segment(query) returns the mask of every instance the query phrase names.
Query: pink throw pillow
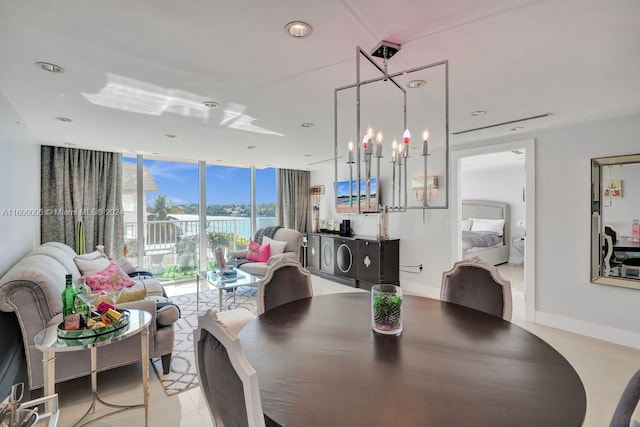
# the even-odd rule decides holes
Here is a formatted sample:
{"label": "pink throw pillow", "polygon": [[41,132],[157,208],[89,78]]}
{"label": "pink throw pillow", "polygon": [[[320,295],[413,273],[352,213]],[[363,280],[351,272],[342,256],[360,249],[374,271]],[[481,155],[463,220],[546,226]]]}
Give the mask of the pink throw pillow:
{"label": "pink throw pillow", "polygon": [[270,244],[260,245],[254,241],[250,240],[247,254],[245,259],[255,262],[267,262],[270,256]]}
{"label": "pink throw pillow", "polygon": [[101,290],[113,291],[128,287],[135,285],[135,282],[114,262],[112,260],[106,268],[93,275],[89,275],[85,276],[85,283],[94,291],[103,291]]}

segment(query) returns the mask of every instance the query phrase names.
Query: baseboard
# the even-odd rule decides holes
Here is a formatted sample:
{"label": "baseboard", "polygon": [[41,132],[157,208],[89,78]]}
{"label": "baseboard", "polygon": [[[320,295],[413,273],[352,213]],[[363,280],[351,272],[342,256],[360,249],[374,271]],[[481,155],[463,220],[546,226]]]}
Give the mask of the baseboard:
{"label": "baseboard", "polygon": [[440,287],[436,287],[426,286],[424,284],[411,282],[402,280],[400,282],[400,287],[410,293],[416,294],[417,295],[435,299],[440,299]]}
{"label": "baseboard", "polygon": [[523,264],[524,262],[524,257],[522,256],[510,256],[508,260],[508,263],[513,264]]}
{"label": "baseboard", "polygon": [[629,347],[636,349],[640,349],[640,334],[616,328],[605,326],[567,317],[545,312],[535,311],[535,323],[555,328],[593,338]]}

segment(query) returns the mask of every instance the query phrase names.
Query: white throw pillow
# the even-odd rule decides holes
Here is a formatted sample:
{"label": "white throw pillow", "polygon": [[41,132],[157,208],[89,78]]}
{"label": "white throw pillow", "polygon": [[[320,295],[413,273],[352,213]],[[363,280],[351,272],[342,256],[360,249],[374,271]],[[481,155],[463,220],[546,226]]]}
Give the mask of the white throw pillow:
{"label": "white throw pillow", "polygon": [[461,221],[461,225],[462,231],[471,231],[471,229],[473,221],[472,221],[468,219],[467,220],[463,220]]}
{"label": "white throw pillow", "polygon": [[487,232],[491,232],[495,233],[499,236],[503,236],[504,223],[504,219],[485,219],[469,218],[472,220],[472,224],[471,231],[475,231],[480,232],[482,231]]}
{"label": "white throw pillow", "polygon": [[270,244],[270,256],[276,255],[284,253],[287,243],[288,242],[274,240],[266,236],[263,236],[263,240],[262,244],[264,245],[266,244]]}
{"label": "white throw pillow", "polygon": [[100,258],[105,257],[104,253],[100,252],[96,250],[93,252],[75,256],[76,259],[87,260],[94,260]]}
{"label": "white throw pillow", "polygon": [[101,257],[93,259],[84,259],[80,257],[75,257],[74,261],[83,276],[94,275],[108,267],[110,263],[109,259],[102,255]]}

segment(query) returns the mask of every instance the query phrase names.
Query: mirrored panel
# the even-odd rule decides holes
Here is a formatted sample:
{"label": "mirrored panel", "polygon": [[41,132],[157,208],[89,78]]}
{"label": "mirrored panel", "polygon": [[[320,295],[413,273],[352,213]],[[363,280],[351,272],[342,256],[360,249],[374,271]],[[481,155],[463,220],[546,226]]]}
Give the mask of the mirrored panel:
{"label": "mirrored panel", "polygon": [[591,172],[591,278],[593,283],[627,287],[640,289],[640,154],[592,159]]}

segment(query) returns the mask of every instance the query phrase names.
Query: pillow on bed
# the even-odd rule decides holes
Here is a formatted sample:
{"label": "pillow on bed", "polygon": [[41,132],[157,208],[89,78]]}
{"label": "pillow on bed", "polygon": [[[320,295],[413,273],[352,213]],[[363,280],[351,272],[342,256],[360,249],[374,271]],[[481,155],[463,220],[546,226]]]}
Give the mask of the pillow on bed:
{"label": "pillow on bed", "polygon": [[504,224],[505,220],[503,219],[482,219],[470,218],[472,222],[471,231],[478,232],[491,232],[495,233],[499,236],[503,235]]}
{"label": "pillow on bed", "polygon": [[461,221],[461,225],[462,231],[471,231],[471,229],[473,221],[469,219],[465,220],[463,220]]}

